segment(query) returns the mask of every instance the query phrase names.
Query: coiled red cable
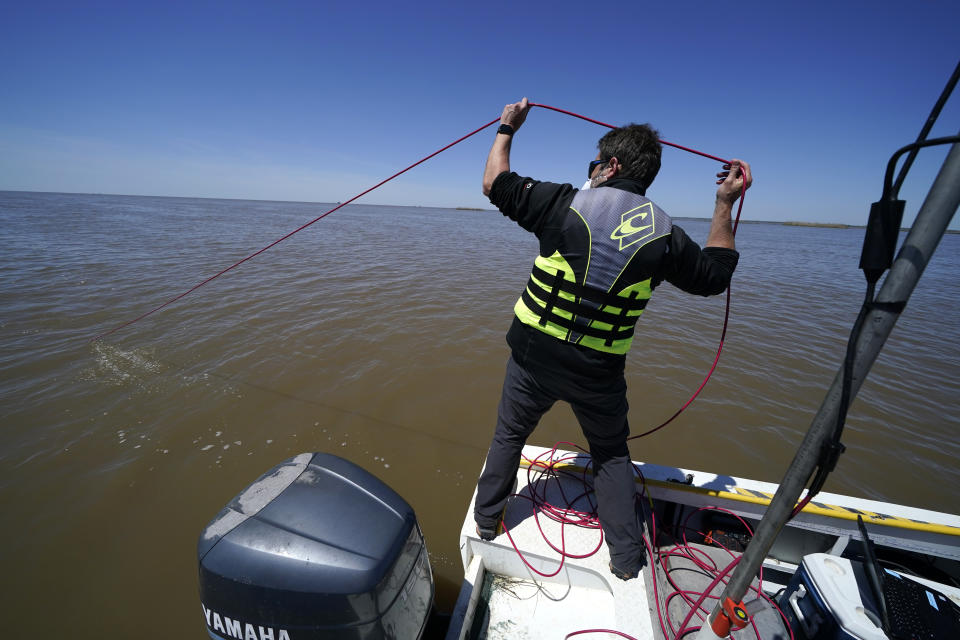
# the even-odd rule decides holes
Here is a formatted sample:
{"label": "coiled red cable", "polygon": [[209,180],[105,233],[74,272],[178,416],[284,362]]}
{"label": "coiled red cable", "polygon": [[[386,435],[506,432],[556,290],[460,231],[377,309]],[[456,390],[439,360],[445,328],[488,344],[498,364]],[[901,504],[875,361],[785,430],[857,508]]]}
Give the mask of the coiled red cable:
{"label": "coiled red cable", "polygon": [[[704,600],[716,600],[718,596],[711,594],[718,584],[726,582],[726,576],[738,563],[741,558],[715,540],[715,544],[729,553],[732,560],[721,569],[704,551],[693,546],[687,539],[688,522],[697,513],[710,510],[720,511],[734,517],[752,534],[747,522],[729,510],[707,505],[689,513],[682,526],[683,538],[668,550],[654,549],[650,541],[657,539],[655,514],[650,510],[649,536],[642,536],[653,571],[660,570],[674,591],[661,600],[658,581],[655,576],[651,581],[654,591],[654,602],[663,638],[678,640],[691,633],[698,631],[699,627],[688,627],[694,615],[705,621],[710,611],[703,606]],[[564,523],[600,530],[597,548],[592,553],[577,556],[566,552],[563,544],[564,534],[561,526],[561,549],[552,544],[540,528],[541,534],[550,546],[561,555],[556,571],[549,573],[539,571],[527,561],[505,528],[511,543],[521,559],[530,570],[543,577],[553,577],[562,570],[566,557],[577,558],[593,555],[603,544],[603,536],[595,513],[578,512],[570,506],[565,508],[541,502],[538,489],[534,486],[530,496],[515,494],[532,502],[534,518],[539,513],[576,512],[578,521],[564,519]],[[672,577],[668,563],[671,558],[679,558],[692,563],[699,571],[713,578],[709,585],[700,592],[682,590]],[[536,467],[540,475],[528,486],[541,482],[543,477],[551,477],[564,472],[556,467],[570,458],[555,458],[555,448],[532,461],[528,474]],[[762,570],[758,584],[750,587],[750,591],[778,612],[791,639],[794,640],[794,634],[785,615],[775,601],[762,591]],[[679,627],[674,626],[668,613],[671,601],[678,597],[685,601],[688,611]],[[617,630],[597,628],[573,631],[564,636],[565,639],[588,634],[611,634],[632,640],[638,639]],[[641,489],[636,498],[641,502],[646,494],[645,482],[641,482]],[[751,618],[751,629],[755,638],[760,639],[759,631]],[[593,489],[586,487],[585,492],[590,493]],[[702,538],[705,532],[697,532]],[[642,474],[634,467],[641,478]]]}
{"label": "coiled red cable", "polygon": [[[540,532],[547,544],[560,555],[557,569],[550,573],[540,571],[528,563],[505,525],[504,530],[523,563],[534,573],[542,577],[551,577],[560,573],[567,558],[583,558],[596,552],[603,545],[603,535],[594,505],[590,511],[581,511],[574,506],[586,497],[593,506],[593,489],[588,479],[589,464],[578,474],[563,468],[578,456],[574,453],[558,453],[561,445],[577,446],[567,442],[559,442],[553,449],[545,451],[534,459],[528,459],[527,485],[522,492],[511,495],[529,501]],[[653,509],[644,510],[649,519],[643,540],[652,570],[661,572],[673,591],[662,598],[657,577],[652,580],[655,608],[663,637],[672,640],[678,640],[700,628],[689,625],[695,615],[704,621],[710,612],[702,604],[707,600],[716,600],[713,590],[738,563],[740,557],[714,539],[713,544],[727,552],[731,561],[722,568],[707,554],[693,545],[687,538],[687,531],[695,531],[700,538],[706,538],[706,533],[692,528],[689,523],[693,517],[705,511],[717,511],[734,517],[751,536],[753,531],[745,520],[731,511],[713,506],[704,506],[689,512],[680,525],[680,536],[674,531],[675,544],[668,549],[654,548],[651,542],[658,539],[657,520]],[[707,588],[696,592],[684,590],[674,581],[669,563],[674,557],[694,564],[694,569],[713,579]],[[564,529],[565,524],[598,530],[598,545],[591,553],[576,555],[566,551]],[[543,486],[561,476],[583,482],[584,488],[572,499],[563,493],[563,483],[559,483],[563,505],[548,504]],[[537,519],[540,514],[561,523],[560,547],[549,541]],[[761,571],[758,583],[750,587],[751,591],[779,613],[792,640],[794,636],[785,616],[775,602],[763,592],[763,576]],[[679,627],[675,626],[667,612],[672,601],[680,597],[689,609]],[[611,629],[584,629],[568,633],[565,638],[589,634],[611,634],[632,640],[636,639],[622,632]],[[636,497],[639,504],[650,500],[642,471],[634,465],[640,484]],[[758,630],[751,620],[751,630],[755,638],[761,638]],[[692,569],[680,568],[684,573]]]}

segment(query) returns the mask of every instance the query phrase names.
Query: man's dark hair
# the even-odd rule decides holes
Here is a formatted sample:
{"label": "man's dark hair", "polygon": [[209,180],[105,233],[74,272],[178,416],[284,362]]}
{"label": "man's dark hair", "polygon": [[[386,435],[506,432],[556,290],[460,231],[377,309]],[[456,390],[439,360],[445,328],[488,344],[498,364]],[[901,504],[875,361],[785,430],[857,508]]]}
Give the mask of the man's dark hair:
{"label": "man's dark hair", "polygon": [[609,159],[616,157],[623,168],[618,176],[637,180],[646,190],[652,183],[660,170],[662,146],[659,141],[659,133],[648,124],[630,124],[610,131],[599,140],[598,147],[602,159]]}

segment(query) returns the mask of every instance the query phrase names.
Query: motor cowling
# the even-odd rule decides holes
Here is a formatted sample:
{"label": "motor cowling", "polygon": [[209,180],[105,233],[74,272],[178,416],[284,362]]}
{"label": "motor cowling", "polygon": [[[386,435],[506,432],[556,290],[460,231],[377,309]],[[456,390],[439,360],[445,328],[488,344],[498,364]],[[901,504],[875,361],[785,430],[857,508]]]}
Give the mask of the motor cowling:
{"label": "motor cowling", "polygon": [[416,639],[422,636],[432,607],[434,588],[427,551],[412,507],[381,480],[351,462],[326,453],[305,453],[280,463],[239,493],[205,528],[198,541],[198,555],[201,605],[208,632],[213,639],[271,640],[358,639]]}

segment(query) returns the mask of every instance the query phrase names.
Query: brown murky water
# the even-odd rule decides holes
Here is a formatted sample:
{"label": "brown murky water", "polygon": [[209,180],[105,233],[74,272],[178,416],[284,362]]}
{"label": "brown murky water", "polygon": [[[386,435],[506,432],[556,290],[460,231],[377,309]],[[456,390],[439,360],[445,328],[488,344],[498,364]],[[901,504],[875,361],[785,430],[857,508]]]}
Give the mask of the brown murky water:
{"label": "brown murky water", "polygon": [[[224,504],[265,470],[298,452],[325,451],[347,457],[385,480],[415,507],[427,539],[441,608],[451,607],[462,575],[456,537],[491,435],[507,351],[503,337],[536,249],[533,238],[495,212],[364,206],[349,206],[161,312],[96,343],[89,339],[152,308],[323,212],[324,205],[130,197],[0,193],[0,352],[2,553],[5,628],[14,637],[203,637],[195,548],[199,532]],[[737,234],[742,264],[735,277],[729,334],[718,370],[699,399],[669,428],[631,445],[637,459],[777,482],[831,382],[862,295],[863,280],[856,268],[863,231],[747,224]],[[848,448],[826,490],[957,512],[960,484],[960,381],[960,235],[944,240],[850,413],[844,440]],[[633,431],[645,430],[671,415],[699,384],[713,357],[723,318],[723,299],[692,298],[665,286],[654,294],[628,365]],[[547,417],[531,442],[583,441],[569,408],[557,407]],[[696,240],[704,241],[704,221],[679,221]]]}

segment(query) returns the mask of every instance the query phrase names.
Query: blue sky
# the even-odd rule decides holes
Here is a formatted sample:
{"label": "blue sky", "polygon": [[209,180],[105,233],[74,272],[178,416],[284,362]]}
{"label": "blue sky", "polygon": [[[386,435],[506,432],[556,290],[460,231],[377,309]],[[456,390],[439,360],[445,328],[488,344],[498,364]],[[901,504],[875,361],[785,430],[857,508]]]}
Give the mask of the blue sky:
{"label": "blue sky", "polygon": [[[893,151],[914,140],[959,58],[960,2],[848,2],[622,3],[424,2],[237,2],[24,2],[4,7],[0,36],[0,189],[240,198],[327,202],[344,201],[411,163],[498,116],[504,104],[524,97],[611,123],[650,122],[669,140],[723,157],[741,157],[753,163],[757,183],[746,199],[745,218],[864,224],[870,203],[879,198],[884,167]],[[493,133],[492,127],[363,198],[366,203],[437,206],[490,206],[479,190],[482,168]],[[524,175],[581,185],[602,127],[536,108],[514,142],[513,166]],[[649,195],[674,216],[709,216],[717,163],[667,148],[662,172]],[[923,151],[900,195],[908,201],[906,223],[915,215],[947,148]],[[959,94],[949,103],[932,135],[955,135],[960,121]]]}

